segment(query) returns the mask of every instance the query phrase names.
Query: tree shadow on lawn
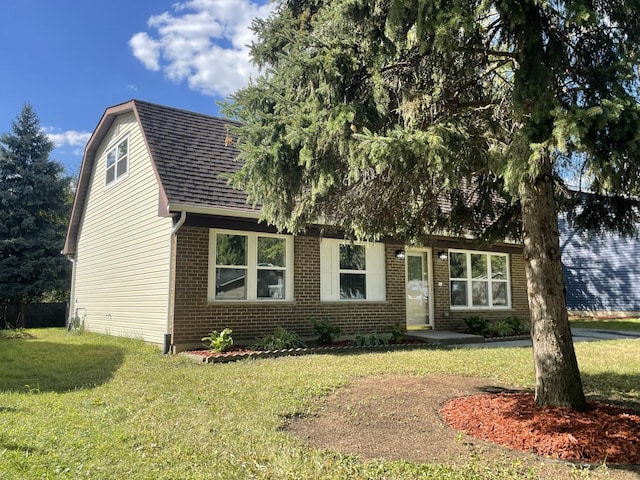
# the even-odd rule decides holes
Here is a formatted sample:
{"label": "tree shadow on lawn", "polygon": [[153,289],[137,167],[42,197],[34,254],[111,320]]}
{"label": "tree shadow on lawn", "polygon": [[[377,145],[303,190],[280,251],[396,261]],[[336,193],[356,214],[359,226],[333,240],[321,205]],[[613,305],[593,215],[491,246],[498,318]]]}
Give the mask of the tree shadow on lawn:
{"label": "tree shadow on lawn", "polygon": [[110,380],[124,360],[125,350],[114,346],[90,344],[84,345],[68,345],[59,343],[12,340],[3,343],[0,352],[0,392],[35,393],[53,392],[62,393],[85,388],[94,388]]}
{"label": "tree shadow on lawn", "polygon": [[5,439],[0,439],[0,450],[23,452],[30,455],[37,454],[42,454],[41,450],[33,447],[33,446],[25,444],[19,444],[9,441],[3,440]]}
{"label": "tree shadow on lawn", "polygon": [[640,411],[640,373],[634,374],[620,374],[612,372],[604,372],[596,374],[592,374],[581,372],[581,375],[585,390],[588,395],[594,397],[599,401],[621,405]]}

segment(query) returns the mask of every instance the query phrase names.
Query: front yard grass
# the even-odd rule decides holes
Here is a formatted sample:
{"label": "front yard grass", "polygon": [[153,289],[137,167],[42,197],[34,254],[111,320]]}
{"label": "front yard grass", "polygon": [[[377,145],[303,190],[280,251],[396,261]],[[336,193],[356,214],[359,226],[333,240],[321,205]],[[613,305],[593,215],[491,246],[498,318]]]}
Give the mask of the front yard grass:
{"label": "front yard grass", "polygon": [[[307,448],[292,436],[279,430],[286,418],[312,412],[315,399],[359,377],[387,373],[444,373],[484,377],[516,386],[531,387],[534,381],[530,348],[441,349],[295,357],[243,361],[231,364],[199,365],[179,356],[162,356],[158,350],[139,341],[90,334],[74,335],[60,329],[30,330],[36,338],[0,340],[0,479],[44,478],[157,479],[242,479],[249,478],[272,479],[380,479],[507,479],[524,478],[516,463],[486,464],[481,458],[470,456],[466,464],[442,465],[379,461],[363,462],[352,456]],[[619,340],[575,345],[587,392],[625,401],[640,402],[640,358],[637,340]],[[576,478],[591,478],[582,471]]]}
{"label": "front yard grass", "polygon": [[636,318],[622,318],[624,319],[616,318],[609,319],[587,318],[570,319],[570,326],[574,328],[587,328],[605,330],[628,331],[640,331],[640,319]]}

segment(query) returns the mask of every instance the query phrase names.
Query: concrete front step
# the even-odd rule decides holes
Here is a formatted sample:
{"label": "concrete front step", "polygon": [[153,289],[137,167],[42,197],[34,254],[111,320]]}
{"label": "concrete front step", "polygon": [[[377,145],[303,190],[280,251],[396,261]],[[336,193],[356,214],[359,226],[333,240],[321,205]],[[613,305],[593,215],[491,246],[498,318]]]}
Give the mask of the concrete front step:
{"label": "concrete front step", "polygon": [[439,330],[412,330],[405,333],[405,338],[413,338],[435,344],[444,345],[464,344],[475,343],[484,343],[485,341],[484,336],[458,332]]}

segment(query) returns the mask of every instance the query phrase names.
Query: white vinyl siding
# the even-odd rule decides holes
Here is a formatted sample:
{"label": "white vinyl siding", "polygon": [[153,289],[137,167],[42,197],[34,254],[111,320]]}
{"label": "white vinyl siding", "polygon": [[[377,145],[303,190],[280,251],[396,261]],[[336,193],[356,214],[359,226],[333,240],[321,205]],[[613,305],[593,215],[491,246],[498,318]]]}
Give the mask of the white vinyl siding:
{"label": "white vinyl siding", "polygon": [[[132,112],[117,118],[96,153],[92,176],[78,236],[76,273],[73,312],[77,309],[85,318],[86,328],[92,331],[139,338],[151,343],[162,344],[167,325],[169,289],[169,263],[171,218],[158,217],[159,186],[139,127]],[[127,181],[114,183],[106,189],[106,152],[124,140],[128,139]]]}
{"label": "white vinyl siding", "polygon": [[[322,238],[320,246],[321,294],[321,301],[382,301],[386,300],[385,265],[385,247],[383,243],[370,244],[357,242],[353,244],[358,255],[364,248],[364,258],[357,261],[344,262],[344,248],[349,249],[350,243],[343,240]],[[340,257],[341,245],[343,249],[343,262]]]}
{"label": "white vinyl siding", "polygon": [[208,300],[212,302],[229,301],[274,301],[293,300],[293,267],[294,257],[292,236],[241,231],[219,230],[210,230],[209,245]]}
{"label": "white vinyl siding", "polygon": [[507,308],[511,307],[509,260],[508,254],[489,252],[454,250],[449,250],[449,264],[451,309],[494,309]]}

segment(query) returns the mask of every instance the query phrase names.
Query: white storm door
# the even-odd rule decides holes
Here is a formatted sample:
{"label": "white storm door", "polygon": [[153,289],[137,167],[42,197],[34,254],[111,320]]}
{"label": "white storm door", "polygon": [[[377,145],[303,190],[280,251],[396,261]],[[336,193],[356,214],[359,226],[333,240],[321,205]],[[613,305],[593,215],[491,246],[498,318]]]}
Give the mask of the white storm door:
{"label": "white storm door", "polygon": [[431,288],[429,279],[430,251],[406,251],[406,307],[407,329],[423,329],[432,325],[431,320]]}

